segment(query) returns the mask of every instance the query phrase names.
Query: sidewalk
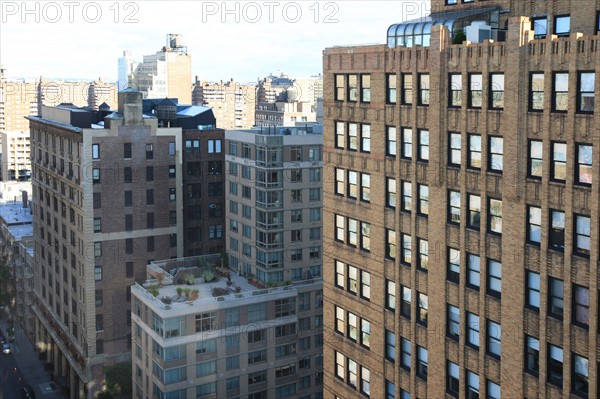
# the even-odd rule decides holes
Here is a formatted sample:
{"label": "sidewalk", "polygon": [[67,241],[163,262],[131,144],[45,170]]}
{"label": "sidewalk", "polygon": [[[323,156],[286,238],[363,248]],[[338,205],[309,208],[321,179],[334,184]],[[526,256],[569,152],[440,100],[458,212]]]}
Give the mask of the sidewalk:
{"label": "sidewalk", "polygon": [[[37,398],[50,399],[65,399],[65,397],[61,394],[57,385],[52,380],[50,375],[45,369],[42,362],[38,358],[38,352],[35,351],[32,343],[29,338],[23,331],[18,323],[15,323],[15,339],[12,345],[14,356],[20,371],[26,381],[34,390]],[[6,320],[4,318],[1,324],[2,331],[6,331]]]}

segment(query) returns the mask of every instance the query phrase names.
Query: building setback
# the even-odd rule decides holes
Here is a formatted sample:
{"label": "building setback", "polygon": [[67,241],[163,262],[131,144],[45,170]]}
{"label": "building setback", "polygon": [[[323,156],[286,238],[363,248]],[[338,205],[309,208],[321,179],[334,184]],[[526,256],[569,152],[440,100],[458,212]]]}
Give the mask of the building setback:
{"label": "building setback", "polygon": [[[324,320],[325,397],[337,398],[364,396],[375,398],[447,398],[598,397],[598,216],[599,136],[595,97],[598,90],[597,67],[598,5],[594,2],[466,1],[434,0],[431,17],[390,26],[387,45],[327,48],[324,52]],[[365,346],[356,330],[366,322],[371,326],[370,344]],[[485,21],[473,32],[469,27],[473,21]],[[498,40],[478,40],[477,35]]]}

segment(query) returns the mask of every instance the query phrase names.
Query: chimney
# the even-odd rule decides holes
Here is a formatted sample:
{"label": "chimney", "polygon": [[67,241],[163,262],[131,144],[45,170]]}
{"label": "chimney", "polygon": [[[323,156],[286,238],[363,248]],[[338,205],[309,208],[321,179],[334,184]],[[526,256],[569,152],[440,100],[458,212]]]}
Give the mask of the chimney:
{"label": "chimney", "polygon": [[131,89],[127,89],[123,91],[118,93],[118,110],[119,114],[123,115],[125,124],[141,124],[142,120],[142,93]]}

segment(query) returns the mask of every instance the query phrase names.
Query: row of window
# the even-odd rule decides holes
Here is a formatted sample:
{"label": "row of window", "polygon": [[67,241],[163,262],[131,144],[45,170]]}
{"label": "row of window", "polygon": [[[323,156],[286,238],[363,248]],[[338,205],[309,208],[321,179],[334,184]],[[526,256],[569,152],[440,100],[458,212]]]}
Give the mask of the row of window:
{"label": "row of window", "polygon": [[[590,322],[590,295],[589,288],[572,283],[571,318],[572,324],[588,329]],[[564,312],[564,281],[553,277],[548,278],[546,293],[548,298],[547,314],[552,317],[562,321]],[[540,274],[532,271],[527,271],[526,282],[526,306],[535,311],[539,311],[542,292]]]}
{"label": "row of window", "polygon": [[350,246],[354,247],[358,247],[362,250],[369,252],[371,248],[371,227],[370,223],[362,222],[355,219],[335,214],[335,237],[336,241],[345,243]]}
{"label": "row of window", "polygon": [[[572,352],[571,357],[572,362],[571,373],[571,389],[574,394],[582,397],[587,398],[589,393],[589,360],[585,357]],[[547,347],[547,370],[546,374],[548,382],[563,389],[563,381],[564,353],[561,347],[549,343]],[[536,377],[540,375],[540,344],[539,339],[531,336],[526,336],[525,353],[525,370]]]}
{"label": "row of window", "polygon": [[[399,344],[399,366],[409,372],[413,367],[412,362],[412,346],[411,341],[401,336]],[[416,374],[419,378],[426,379],[427,377],[428,361],[428,350],[424,347],[416,344],[416,368]],[[396,361],[396,336],[394,332],[389,330],[385,330],[385,358],[389,361],[395,363]]]}
{"label": "row of window", "polygon": [[[123,167],[123,183],[133,183],[133,171],[132,167]],[[93,184],[97,184],[101,183],[101,168],[92,168],[92,180]],[[146,166],[145,171],[145,181],[149,182],[154,180],[154,166]],[[176,165],[169,165],[167,178],[176,178]],[[110,177],[109,182],[116,183],[116,177],[113,169],[109,169],[109,175]]]}
{"label": "row of window", "polygon": [[348,386],[359,391],[365,396],[370,397],[370,385],[371,375],[369,369],[361,365],[356,361],[348,357],[341,353],[336,351],[335,354],[335,377],[342,381],[345,381]]}
{"label": "row of window", "polygon": [[338,306],[335,306],[335,331],[339,334],[346,337],[354,342],[358,343],[365,348],[370,349],[370,334],[371,324],[368,320],[359,317],[354,313],[346,310]]}
{"label": "row of window", "polygon": [[[192,140],[188,138],[185,142],[185,152],[189,154],[200,154],[200,140],[196,139]],[[223,152],[222,151],[222,139],[211,139],[207,141],[207,154],[219,153]]]}
{"label": "row of window", "polygon": [[[591,220],[589,216],[573,214],[573,229],[572,233],[573,241],[573,251],[579,255],[589,256],[591,240]],[[565,246],[565,229],[566,223],[564,211],[548,209],[548,248],[556,250],[563,251]],[[537,245],[541,245],[542,229],[542,211],[540,207],[528,206],[527,231],[527,241]]]}
{"label": "row of window", "polygon": [[[283,164],[283,150],[281,146],[269,147],[255,146],[256,157],[257,165],[262,166],[277,166]],[[308,152],[308,159],[304,158],[303,153],[306,149],[303,150],[303,146],[289,146],[289,162],[297,162],[305,160],[312,161],[321,161],[321,146],[310,146],[307,148]],[[240,156],[246,159],[253,159],[252,154],[252,145],[247,143],[241,143],[230,141],[229,144],[229,155],[236,156]],[[239,144],[241,144],[241,151],[238,151]]]}

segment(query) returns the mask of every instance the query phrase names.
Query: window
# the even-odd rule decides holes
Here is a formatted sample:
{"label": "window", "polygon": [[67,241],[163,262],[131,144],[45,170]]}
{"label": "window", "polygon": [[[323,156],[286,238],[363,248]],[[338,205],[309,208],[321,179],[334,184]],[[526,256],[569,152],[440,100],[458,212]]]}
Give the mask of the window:
{"label": "window", "polygon": [[419,255],[418,264],[417,266],[421,269],[425,271],[427,271],[428,267],[428,241],[419,238],[418,241]]}
{"label": "window", "polygon": [[176,188],[169,188],[169,201],[175,201],[176,195]]}
{"label": "window", "polygon": [[345,356],[339,352],[335,352],[335,376],[340,379],[343,380],[345,379]]}
{"label": "window", "polygon": [[338,148],[342,148],[342,150],[345,146],[345,126],[344,122],[336,122],[335,125],[336,138],[335,147]]}
{"label": "window", "polygon": [[361,319],[361,336],[360,341],[361,345],[367,348],[370,348],[370,324],[369,320]]}
{"label": "window", "polygon": [[336,332],[343,335],[345,334],[345,311],[344,309],[337,306],[335,306],[335,315],[336,319],[335,328]]}
{"label": "window", "polygon": [[472,254],[468,254],[468,261],[467,286],[474,289],[479,289],[480,285],[480,257]]}
{"label": "window", "polygon": [[467,312],[466,326],[467,332],[466,337],[466,341],[467,345],[475,348],[479,348],[480,344],[479,335],[480,329],[479,320],[479,316],[473,313]]}
{"label": "window", "polygon": [[153,166],[146,166],[146,181],[153,181],[154,179],[154,171]]}
{"label": "window", "polygon": [[357,382],[358,368],[357,363],[353,360],[349,358],[348,359],[348,367],[347,382],[351,387],[356,388],[357,386]]}
{"label": "window", "polygon": [[421,161],[425,161],[426,163],[429,159],[429,131],[427,130],[419,130],[419,150],[418,159]]}
{"label": "window", "polygon": [[92,159],[99,159],[100,157],[100,153],[99,144],[92,144]]}
{"label": "window", "polygon": [[101,281],[102,279],[102,266],[95,266],[94,271],[94,277],[95,281]]}
{"label": "window", "polygon": [[451,107],[460,107],[462,104],[462,74],[450,74],[450,94],[449,98]]}
{"label": "window", "polygon": [[494,296],[501,297],[501,287],[502,265],[500,262],[493,260],[488,260],[487,285],[487,289],[488,293]]}
{"label": "window", "polygon": [[348,292],[352,293],[352,294],[356,295],[358,291],[358,269],[355,267],[349,265],[348,268],[348,277],[347,286]]}
{"label": "window", "polygon": [[574,393],[587,398],[589,389],[589,363],[588,358],[575,354],[573,354],[572,383],[572,389]]}
{"label": "window", "polygon": [[564,281],[550,277],[549,280],[549,298],[548,311],[549,315],[557,318],[562,319],[564,311]]}
{"label": "window", "polygon": [[448,160],[448,164],[454,166],[461,166],[461,137],[460,133],[449,133]]}
{"label": "window", "polygon": [[568,36],[570,33],[570,15],[560,15],[555,17],[554,22],[554,34],[558,35],[559,36]]}
{"label": "window", "polygon": [[335,76],[335,100],[338,101],[343,101],[345,97],[345,76],[340,74],[336,75]]}
{"label": "window", "polygon": [[566,177],[566,167],[567,147],[566,143],[554,142],[552,144],[551,176],[551,179],[559,181],[565,181]]}
{"label": "window", "polygon": [[209,312],[205,313],[195,314],[195,332],[199,332],[211,331],[217,328],[216,319],[216,312]]}
{"label": "window", "polygon": [[493,233],[500,234],[502,233],[502,201],[490,198],[489,201],[489,231]]}
{"label": "window", "polygon": [[459,366],[453,362],[447,361],[447,392],[454,397],[458,397],[459,393]]}
{"label": "window", "polygon": [[96,216],[93,220],[93,229],[94,233],[98,233],[101,232],[101,218],[97,217]]}
{"label": "window", "polygon": [[487,329],[487,352],[492,355],[499,358],[501,355],[501,325],[495,322],[488,320]]}
{"label": "window", "polygon": [[472,169],[481,169],[481,153],[482,149],[481,144],[481,136],[477,134],[469,134],[468,138],[469,138],[468,164],[468,167]]}
{"label": "window", "polygon": [[418,105],[429,105],[430,99],[429,95],[430,83],[429,74],[419,74],[419,88]]}
{"label": "window", "polygon": [[554,74],[552,100],[553,100],[552,107],[553,112],[566,112],[568,108],[568,101],[569,79],[569,73],[564,73],[556,72]]}
{"label": "window", "polygon": [[347,101],[351,101],[354,102],[358,101],[358,75],[354,74],[350,74],[352,75],[347,75],[348,88],[347,89]]}
{"label": "window", "polygon": [[576,177],[576,183],[583,185],[592,185],[592,157],[593,159],[592,150],[592,145],[577,144],[577,154]]}
{"label": "window", "polygon": [[124,159],[131,159],[132,157],[132,144],[130,143],[124,143],[123,145],[124,155]]}
{"label": "window", "polygon": [[590,217],[579,215],[574,215],[575,221],[574,251],[581,255],[588,256],[590,252],[591,223]]}
{"label": "window", "polygon": [[296,190],[292,190],[290,191],[291,203],[297,203],[302,202],[302,190],[300,189]]}
{"label": "window", "polygon": [[361,176],[361,201],[366,202],[370,202],[370,185],[371,187],[370,178],[370,174],[362,173]]}
{"label": "window", "polygon": [[531,73],[530,94],[530,111],[543,111],[544,107],[544,73]]}
{"label": "window", "polygon": [[386,180],[386,206],[390,208],[395,208],[396,206],[397,199],[396,198],[396,179],[387,177]]}
{"label": "window", "polygon": [[544,38],[547,34],[547,23],[548,25],[547,17],[539,17],[535,18],[532,18],[532,28],[534,32],[534,36],[536,39],[540,38]]}
{"label": "window", "polygon": [[488,162],[489,170],[493,172],[502,172],[503,168],[503,138],[499,137],[489,136],[489,158]]}
{"label": "window", "polygon": [[467,370],[467,379],[466,398],[469,399],[479,399],[479,376],[476,374],[472,372]]}
{"label": "window", "polygon": [[388,126],[386,128],[387,134],[386,151],[386,155],[389,156],[395,157],[397,152],[397,144],[396,131],[396,127]]}
{"label": "window", "polygon": [[556,250],[560,251],[564,250],[565,224],[565,216],[564,212],[555,210],[550,210],[550,225],[551,225],[549,233],[549,247]]}
{"label": "window", "polygon": [[590,306],[589,289],[585,287],[577,285],[573,285],[573,306],[572,319],[572,323],[588,329],[589,324],[590,314],[589,310]]}
{"label": "window", "polygon": [[490,76],[490,108],[495,109],[504,109],[504,82],[505,84],[504,74],[498,73],[492,73]]}
{"label": "window", "polygon": [[455,283],[459,283],[460,275],[460,250],[448,247],[448,262],[447,275],[447,279]]}
{"label": "window", "polygon": [[461,196],[460,192],[454,191],[449,191],[449,222],[458,224],[460,223],[461,203],[460,205],[461,200]]}
{"label": "window", "polygon": [[579,72],[578,79],[578,87],[577,108],[578,112],[583,113],[593,113],[594,109],[595,101],[594,95],[595,85],[595,72]]}
{"label": "window", "polygon": [[370,251],[371,247],[370,248],[371,230],[371,226],[369,223],[361,222],[361,228],[360,245],[361,249],[366,251]]}
{"label": "window", "polygon": [[527,238],[529,242],[534,243],[539,245],[541,241],[541,208],[536,207],[532,206],[528,206],[528,213],[527,234]]}
{"label": "window", "polygon": [[208,140],[208,152],[209,154],[214,153],[221,153],[222,149],[222,145],[221,140],[217,139],[218,140]]}
{"label": "window", "polygon": [[412,208],[412,184],[411,182],[403,181],[402,184],[402,201],[401,206],[403,211],[411,212]]}
{"label": "window", "polygon": [[385,355],[386,359],[392,362],[395,362],[396,356],[395,350],[396,348],[396,337],[394,332],[393,331],[385,330]]}
{"label": "window", "polygon": [[411,343],[408,339],[402,338],[401,339],[401,367],[407,370],[410,370],[411,366]]}
{"label": "window", "polygon": [[153,159],[153,144],[149,143],[151,144],[146,144],[145,147],[146,159],[148,160]]}
{"label": "window", "polygon": [[402,234],[402,256],[401,261],[403,264],[410,265],[412,261],[412,238],[410,235],[406,234]]}
{"label": "window", "polygon": [[482,108],[483,79],[481,74],[480,74],[469,74],[469,94],[468,98],[469,104],[469,108]]}
{"label": "window", "polygon": [[458,307],[450,305],[447,305],[447,335],[453,339],[458,340],[460,332],[460,311]]}
{"label": "window", "polygon": [[427,379],[428,359],[428,352],[426,348],[419,346],[417,346],[417,376],[423,379]]}
{"label": "window", "polygon": [[481,201],[480,196],[470,194],[468,198],[469,198],[468,204],[469,208],[469,213],[468,226],[471,228],[478,229],[480,228],[481,206]]}
{"label": "window", "polygon": [[348,134],[347,149],[353,151],[357,151],[358,147],[358,124],[354,123],[348,123]]}
{"label": "window", "polygon": [[527,274],[527,292],[526,305],[531,308],[538,310],[540,307],[540,275],[534,272],[528,271]]}
{"label": "window", "polygon": [[418,293],[418,322],[426,326],[427,326],[428,320],[428,297],[427,295],[422,293]]}
{"label": "window", "polygon": [[392,260],[395,260],[396,256],[397,249],[396,242],[396,234],[395,230],[386,229],[386,257]]}
{"label": "window", "polygon": [[371,100],[371,76],[369,75],[361,75],[361,102],[369,103]]}
{"label": "window", "polygon": [[390,280],[386,280],[386,308],[390,309],[391,310],[395,310],[396,308],[396,284],[395,282]]}
{"label": "window", "polygon": [[347,194],[349,198],[356,199],[358,194],[358,173],[354,171],[349,170],[348,173],[348,181]]}
{"label": "window", "polygon": [[429,214],[428,202],[429,198],[429,190],[427,185],[422,185],[420,184],[418,185],[419,195],[418,213],[425,216]]}
{"label": "window", "polygon": [[402,74],[402,99],[401,97],[402,104],[411,105],[413,101],[413,74]]}
{"label": "window", "polygon": [[548,347],[548,382],[556,385],[562,388],[563,382],[563,349],[555,345],[549,344]]}
{"label": "window", "polygon": [[[407,159],[412,159],[412,128],[402,128],[401,132],[402,132],[401,136],[402,143],[401,154],[402,158]],[[421,149],[421,145],[419,148],[419,160],[420,158]],[[419,137],[421,137],[421,133],[419,131]],[[428,144],[428,134],[427,136],[427,146]]]}
{"label": "window", "polygon": [[344,216],[339,215],[335,215],[336,238],[337,241],[345,242],[345,220]]}
{"label": "window", "polygon": [[97,184],[100,183],[100,169],[98,168],[93,168],[92,171],[92,180],[93,184]]}
{"label": "window", "polygon": [[394,74],[387,74],[386,77],[386,102],[389,104],[396,104],[397,100],[397,76]]}
{"label": "window", "polygon": [[401,298],[400,311],[401,315],[409,319],[411,318],[411,301],[412,303],[411,294],[411,289],[407,287],[402,286],[401,289]]}
{"label": "window", "polygon": [[529,143],[528,166],[528,175],[530,178],[541,179],[542,175],[542,170],[543,148],[542,141],[530,140]]}
{"label": "window", "polygon": [[345,169],[335,168],[335,194],[344,196],[345,192]]}
{"label": "window", "polygon": [[535,338],[530,336],[526,336],[526,349],[525,370],[535,375],[539,375],[539,346],[540,348],[539,340]]}

